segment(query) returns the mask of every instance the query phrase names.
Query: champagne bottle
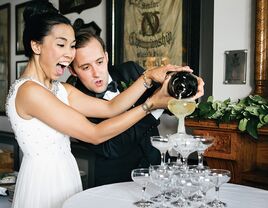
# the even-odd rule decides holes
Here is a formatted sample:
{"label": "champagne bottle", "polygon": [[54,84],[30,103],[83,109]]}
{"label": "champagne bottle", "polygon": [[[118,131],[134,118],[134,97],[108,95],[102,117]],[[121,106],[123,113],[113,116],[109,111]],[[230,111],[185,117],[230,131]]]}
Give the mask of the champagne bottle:
{"label": "champagne bottle", "polygon": [[177,99],[179,99],[188,98],[193,96],[197,93],[198,83],[197,78],[192,74],[188,72],[182,71],[180,72],[176,72],[172,74],[170,80],[168,84],[168,92],[170,95],[171,96]]}

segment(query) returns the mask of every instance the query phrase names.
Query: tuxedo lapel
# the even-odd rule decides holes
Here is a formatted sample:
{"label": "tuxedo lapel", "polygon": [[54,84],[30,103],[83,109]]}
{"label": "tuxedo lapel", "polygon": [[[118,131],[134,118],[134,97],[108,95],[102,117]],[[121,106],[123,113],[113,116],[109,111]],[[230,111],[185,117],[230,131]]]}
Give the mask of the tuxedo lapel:
{"label": "tuxedo lapel", "polygon": [[123,81],[128,88],[131,83],[132,82],[139,78],[139,77],[142,73],[145,70],[133,62],[125,62],[115,67],[115,66],[109,68],[109,73],[113,80],[115,80],[118,84],[118,90],[121,92],[125,90],[125,88],[122,84]]}
{"label": "tuxedo lapel", "polygon": [[82,92],[90,96],[95,97],[96,97],[96,93],[89,90],[84,86],[80,80],[81,79],[78,79],[76,85],[74,86]]}
{"label": "tuxedo lapel", "polygon": [[124,91],[124,88],[122,86],[121,81],[124,81],[122,75],[121,77],[119,72],[118,74],[117,68],[116,70],[114,67],[112,67],[109,69],[109,73],[112,79],[112,80],[117,82],[117,88],[119,91],[120,92]]}

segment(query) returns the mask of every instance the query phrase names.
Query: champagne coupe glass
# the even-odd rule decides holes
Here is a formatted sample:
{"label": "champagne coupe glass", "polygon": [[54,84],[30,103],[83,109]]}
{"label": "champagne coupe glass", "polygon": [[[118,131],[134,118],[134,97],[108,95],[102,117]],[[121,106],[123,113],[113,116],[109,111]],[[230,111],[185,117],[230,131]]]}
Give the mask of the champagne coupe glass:
{"label": "champagne coupe glass", "polygon": [[182,164],[185,170],[186,168],[187,170],[187,159],[189,155],[197,150],[197,145],[198,145],[197,141],[192,138],[192,136],[184,134],[186,135],[184,136],[180,135],[179,137],[176,137],[177,134],[174,135],[176,136],[172,135],[171,138],[172,138],[171,141],[173,149],[179,153],[180,153],[182,160]]}
{"label": "champagne coupe glass", "polygon": [[150,138],[151,140],[151,144],[160,151],[161,155],[161,165],[164,165],[165,164],[165,160],[166,152],[171,148],[171,144],[169,140],[169,139],[168,135],[167,137],[161,136],[151,136]]}
{"label": "champagne coupe glass", "polygon": [[225,183],[226,183],[230,180],[231,176],[231,172],[229,170],[221,169],[212,169],[211,168],[209,177],[210,176],[214,184],[216,193],[216,196],[214,200],[208,203],[209,206],[215,208],[223,208],[227,206],[227,204],[219,199],[219,194],[220,186]]}
{"label": "champagne coupe glass", "polygon": [[192,175],[186,172],[182,174],[179,180],[180,185],[181,183],[182,191],[181,191],[183,198],[184,196],[184,203],[183,207],[192,207],[193,204],[192,204],[191,200],[190,200],[193,195],[197,192],[198,192],[199,188],[199,184],[192,181]]}
{"label": "champagne coupe glass", "polygon": [[202,175],[204,176],[200,176],[199,181],[200,185],[200,189],[203,195],[202,205],[201,203],[200,207],[204,208],[208,208],[210,207],[206,204],[207,198],[207,192],[214,187],[213,181],[206,175]]}
{"label": "champagne coupe glass", "polygon": [[171,205],[174,207],[182,207],[187,206],[184,204],[188,203],[184,197],[183,193],[182,195],[183,184],[185,181],[185,179],[184,179],[188,174],[187,175],[188,170],[182,169],[178,169],[174,171],[172,179],[172,185],[174,189],[173,192],[176,194],[174,198],[176,200],[171,201]]}
{"label": "champagne coupe glass", "polygon": [[172,113],[177,117],[178,121],[178,128],[177,132],[182,134],[186,134],[185,127],[185,123],[184,121],[186,116],[187,116],[193,113],[196,107],[196,103],[195,100],[191,99],[171,99],[168,103],[168,108],[170,111]]}
{"label": "champagne coupe glass", "polygon": [[207,208],[209,207],[206,203],[207,200],[206,193],[215,186],[212,180],[209,175],[210,174],[210,170],[209,167],[204,166],[204,169],[199,169],[198,165],[194,165],[190,167],[189,168],[189,172],[190,170],[192,175],[191,179],[194,184],[198,184],[199,185],[199,189],[198,192],[197,192],[189,198],[190,200],[193,204],[197,204],[199,208]]}
{"label": "champagne coupe glass", "polygon": [[148,200],[145,198],[145,194],[146,188],[150,180],[149,168],[140,168],[139,169],[135,169],[131,171],[131,177],[133,181],[142,187],[142,198],[138,201],[134,202],[134,206],[135,205],[138,207],[148,207],[152,205],[153,203],[153,202]]}
{"label": "champagne coupe glass", "polygon": [[170,187],[171,179],[173,175],[173,169],[169,166],[155,165],[151,165],[149,168],[150,176],[152,184],[153,182],[156,186],[160,187],[161,193],[161,194],[151,198],[157,202],[160,202],[160,204],[156,204],[155,208],[167,208],[169,207],[166,202],[169,197],[166,198],[166,194],[169,187]]}
{"label": "champagne coupe glass", "polygon": [[198,157],[198,168],[202,169],[204,168],[203,161],[203,157],[204,159],[203,155],[205,151],[209,147],[213,145],[214,139],[213,137],[209,136],[204,136],[194,135],[193,138],[194,139],[198,141],[197,149]]}

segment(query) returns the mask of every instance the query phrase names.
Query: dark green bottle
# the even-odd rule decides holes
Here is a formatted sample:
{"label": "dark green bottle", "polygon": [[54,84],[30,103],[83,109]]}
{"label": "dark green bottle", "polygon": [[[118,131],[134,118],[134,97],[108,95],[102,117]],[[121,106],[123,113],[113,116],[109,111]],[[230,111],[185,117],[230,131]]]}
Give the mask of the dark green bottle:
{"label": "dark green bottle", "polygon": [[168,92],[170,95],[171,96],[177,99],[189,98],[190,97],[194,96],[197,92],[198,86],[198,82],[196,76],[188,72],[182,71],[180,72],[176,72],[172,74],[170,80],[168,84]]}

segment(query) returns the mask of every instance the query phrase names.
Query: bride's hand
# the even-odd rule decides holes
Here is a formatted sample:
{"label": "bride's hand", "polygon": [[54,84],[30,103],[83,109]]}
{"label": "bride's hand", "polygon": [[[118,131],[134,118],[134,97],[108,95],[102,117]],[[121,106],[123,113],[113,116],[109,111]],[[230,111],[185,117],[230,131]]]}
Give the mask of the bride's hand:
{"label": "bride's hand", "polygon": [[[174,98],[170,96],[167,90],[168,83],[170,79],[171,75],[167,75],[161,87],[162,88],[157,89],[150,99],[147,101],[145,102],[149,102],[149,106],[151,106],[151,109],[155,109],[162,108],[167,109],[168,102],[170,99],[174,99]],[[194,100],[199,98],[204,95],[204,82],[202,78],[198,77],[196,77],[198,81],[198,89],[196,95],[190,98]]]}
{"label": "bride's hand", "polygon": [[154,81],[162,84],[166,78],[167,74],[167,72],[177,71],[186,71],[191,73],[194,71],[188,66],[178,66],[167,64],[169,65],[154,68],[147,70],[144,72],[144,76],[147,82],[147,83],[151,83],[153,79],[153,81]]}
{"label": "bride's hand", "polygon": [[205,84],[202,78],[200,77],[198,77],[196,76],[198,83],[197,93],[192,97],[190,98],[194,100],[195,100],[203,96],[204,94],[204,84]]}
{"label": "bride's hand", "polygon": [[170,96],[167,90],[168,83],[170,79],[170,77],[168,74],[165,78],[163,83],[161,87],[157,89],[154,93],[150,98],[150,99],[146,101],[148,105],[149,105],[151,109],[160,109],[158,108],[166,109],[168,104],[168,101],[174,97],[172,97]]}

